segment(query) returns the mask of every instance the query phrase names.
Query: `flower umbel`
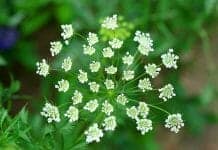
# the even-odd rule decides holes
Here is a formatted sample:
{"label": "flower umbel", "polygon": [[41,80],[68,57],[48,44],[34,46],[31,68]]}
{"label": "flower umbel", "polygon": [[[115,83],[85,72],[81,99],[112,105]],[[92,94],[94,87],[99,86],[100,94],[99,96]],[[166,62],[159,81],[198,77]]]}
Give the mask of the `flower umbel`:
{"label": "flower umbel", "polygon": [[[153,47],[153,41],[149,33],[145,33],[141,31],[136,31],[131,40],[127,40],[118,36],[119,29],[124,28],[119,26],[117,14],[110,17],[106,17],[103,21],[101,27],[101,31],[107,32],[110,36],[106,38],[95,33],[89,32],[86,38],[75,32],[71,25],[61,25],[62,30],[61,34],[63,41],[51,42],[50,52],[53,57],[64,51],[65,46],[72,50],[76,47],[67,45],[74,34],[84,38],[84,44],[81,46],[82,52],[75,49],[78,53],[84,54],[85,59],[78,61],[76,57],[66,56],[58,67],[53,68],[54,65],[49,65],[45,59],[36,63],[37,67],[36,73],[44,77],[53,75],[53,71],[58,74],[55,78],[59,80],[55,86],[60,93],[66,97],[71,97],[71,100],[57,107],[49,103],[46,103],[41,113],[42,116],[46,117],[49,123],[60,121],[60,115],[64,115],[74,127],[77,122],[84,121],[89,125],[87,129],[83,130],[87,143],[95,142],[99,142],[105,132],[114,131],[119,123],[125,122],[120,116],[124,114],[130,118],[136,123],[136,129],[143,135],[152,130],[153,126],[152,117],[153,113],[149,113],[154,109],[168,114],[168,117],[165,121],[165,127],[176,133],[184,126],[181,114],[170,114],[168,111],[161,108],[162,103],[176,96],[174,92],[174,88],[171,83],[165,83],[163,87],[156,87],[153,81],[159,75],[161,70],[173,68],[177,69],[177,60],[180,58],[174,53],[173,49],[169,49],[167,53],[160,56],[160,61],[150,62],[149,54],[156,50]],[[150,103],[150,93],[158,98],[164,100],[160,104]],[[134,42],[137,42],[137,47],[133,48]],[[72,64],[72,58],[75,63]],[[58,107],[61,113],[59,115]]]}

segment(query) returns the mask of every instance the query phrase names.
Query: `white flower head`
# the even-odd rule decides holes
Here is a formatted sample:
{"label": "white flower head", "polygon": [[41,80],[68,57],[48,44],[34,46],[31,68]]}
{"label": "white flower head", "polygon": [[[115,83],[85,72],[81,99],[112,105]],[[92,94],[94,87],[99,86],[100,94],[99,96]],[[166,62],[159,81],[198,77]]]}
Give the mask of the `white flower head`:
{"label": "white flower head", "polygon": [[160,68],[155,64],[147,64],[149,65],[145,65],[144,67],[146,71],[146,73],[152,77],[153,78],[154,78],[158,75],[161,70],[161,68]]}
{"label": "white flower head", "polygon": [[83,53],[86,55],[90,55],[90,56],[94,54],[96,50],[95,49],[94,47],[87,45],[83,45]]}
{"label": "white flower head", "polygon": [[109,40],[109,45],[114,49],[118,49],[122,47],[123,43],[124,42],[116,38],[112,39],[110,42]]}
{"label": "white flower head", "polygon": [[36,63],[37,69],[36,73],[42,76],[46,77],[49,73],[49,66],[44,58],[43,60],[42,58],[42,62],[38,62]]}
{"label": "white flower head", "polygon": [[62,31],[61,35],[65,41],[65,42],[68,46],[69,41],[68,43],[68,39],[72,37],[74,32],[74,30],[71,24],[64,24],[66,25],[61,25]]}
{"label": "white flower head", "polygon": [[81,103],[82,103],[83,96],[82,93],[76,90],[75,91],[72,97],[73,105],[75,105]]}
{"label": "white flower head", "polygon": [[88,36],[87,40],[90,46],[94,45],[95,44],[99,41],[97,34],[89,32],[88,35]]}
{"label": "white flower head", "polygon": [[150,110],[148,106],[145,102],[139,102],[138,111],[139,111],[139,115],[140,115],[144,118],[146,118],[149,113],[149,109]]}
{"label": "white flower head", "polygon": [[83,84],[83,83],[88,82],[88,79],[87,72],[82,71],[84,70],[79,70],[79,73],[78,78],[79,82]]}
{"label": "white flower head", "polygon": [[105,131],[114,131],[117,125],[116,121],[116,117],[114,116],[110,116],[104,119],[104,121],[103,126]]}
{"label": "white flower head", "polygon": [[50,42],[50,51],[52,56],[58,55],[61,51],[63,46],[61,42],[60,41],[56,41],[54,42]]}
{"label": "white flower head", "polygon": [[64,115],[65,116],[68,118],[69,118],[69,122],[74,122],[78,120],[79,118],[79,111],[76,107],[72,106],[70,106]]}
{"label": "white flower head", "polygon": [[117,67],[115,67],[112,65],[106,68],[105,69],[106,73],[109,74],[115,74],[117,71]]}
{"label": "white flower head", "polygon": [[103,104],[102,105],[102,112],[103,112],[107,115],[109,116],[113,111],[114,110],[112,105],[106,100],[106,102],[105,100]]}
{"label": "white flower head", "polygon": [[65,72],[69,71],[71,69],[72,65],[72,61],[70,57],[68,57],[64,59],[62,64],[61,68],[65,70]]}
{"label": "white flower head", "polygon": [[49,123],[53,122],[51,121],[60,122],[60,116],[59,111],[57,107],[49,103],[46,103],[42,110],[41,115],[47,118],[48,123]]}
{"label": "white flower head", "polygon": [[114,89],[114,85],[115,86],[113,81],[110,79],[106,79],[104,83],[106,87],[106,89],[110,90],[108,89]]}
{"label": "white flower head", "polygon": [[106,17],[101,26],[104,28],[113,30],[117,28],[118,27],[117,20],[117,15],[115,14],[111,17]]}
{"label": "white flower head", "polygon": [[96,123],[94,124],[93,125],[89,127],[89,129],[85,131],[86,138],[86,142],[89,143],[94,142],[94,141],[98,142],[101,140],[99,139],[103,137],[103,132],[99,127],[98,129],[98,124]]}
{"label": "white flower head", "polygon": [[59,92],[67,92],[69,88],[69,82],[66,80],[63,79],[57,82],[59,83],[55,85],[55,88],[57,88]]}
{"label": "white flower head", "polygon": [[110,58],[114,56],[114,52],[113,51],[110,47],[105,47],[107,48],[103,48],[102,55],[103,53],[103,57],[108,58]]}
{"label": "white flower head", "polygon": [[144,45],[142,46],[149,48],[147,47],[152,47],[153,45],[153,40],[151,38],[149,33],[144,33],[140,31],[136,31],[135,34],[135,36],[133,40],[139,43],[139,45]]}
{"label": "white flower head", "polygon": [[177,133],[179,132],[180,128],[182,128],[184,125],[181,114],[177,113],[178,114],[173,114],[169,115],[167,119],[165,121],[166,124],[165,125],[166,128],[170,128],[170,131]]}
{"label": "white flower head", "polygon": [[127,116],[133,119],[138,119],[139,112],[137,108],[134,106],[130,107],[132,108],[127,108],[126,110]]}
{"label": "white flower head", "polygon": [[143,55],[147,56],[150,54],[148,53],[154,51],[155,50],[151,47],[147,47],[143,45],[140,44],[138,47],[138,51]]}
{"label": "white flower head", "polygon": [[152,121],[148,119],[137,119],[136,123],[137,125],[137,130],[141,131],[142,136],[143,135],[154,128],[152,126]]}
{"label": "white flower head", "polygon": [[133,79],[134,77],[134,73],[136,73],[132,70],[124,70],[123,73],[123,75],[122,79],[127,81]]}
{"label": "white flower head", "polygon": [[152,90],[151,82],[150,82],[149,78],[143,78],[145,79],[140,79],[138,84],[138,88],[142,90],[144,92],[148,90]]}
{"label": "white flower head", "polygon": [[90,67],[91,72],[98,72],[101,66],[100,62],[92,61],[93,62],[89,64],[89,69]]}
{"label": "white flower head", "polygon": [[88,103],[87,101],[86,105],[82,108],[91,112],[94,112],[97,108],[99,105],[97,100],[95,99],[94,100],[90,100]]}
{"label": "white flower head", "polygon": [[160,93],[159,98],[163,99],[164,101],[168,101],[167,100],[172,98],[172,97],[177,95],[174,93],[174,89],[172,85],[170,84],[168,84],[166,85],[160,89],[159,90]]}
{"label": "white flower head", "polygon": [[161,55],[162,62],[166,68],[172,68],[177,69],[177,61],[179,58],[179,56],[178,56],[173,53],[173,49],[169,49],[168,53]]}
{"label": "white flower head", "polygon": [[130,52],[127,52],[125,56],[122,57],[123,63],[123,64],[127,64],[128,66],[132,64],[134,59],[134,57],[133,56],[128,53]]}
{"label": "white flower head", "polygon": [[121,104],[124,105],[129,102],[128,101],[128,100],[126,96],[122,93],[123,94],[118,95],[116,101]]}
{"label": "white flower head", "polygon": [[95,82],[89,82],[88,85],[90,86],[90,90],[95,93],[97,93],[99,91],[100,85]]}

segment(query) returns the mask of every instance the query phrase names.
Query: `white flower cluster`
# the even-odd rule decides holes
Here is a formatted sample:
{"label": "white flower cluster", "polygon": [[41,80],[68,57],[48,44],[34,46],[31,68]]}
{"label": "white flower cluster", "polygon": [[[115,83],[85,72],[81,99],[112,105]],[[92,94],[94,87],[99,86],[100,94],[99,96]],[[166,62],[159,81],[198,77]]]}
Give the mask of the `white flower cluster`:
{"label": "white flower cluster", "polygon": [[[59,80],[55,87],[60,92],[67,92],[68,94],[72,94],[72,100],[70,105],[64,114],[71,124],[79,121],[80,114],[85,114],[89,113],[96,116],[98,121],[93,122],[84,133],[85,134],[87,143],[95,142],[99,142],[105,132],[115,130],[120,119],[115,117],[115,112],[119,113],[117,109],[116,104],[121,108],[125,108],[127,116],[135,121],[136,125],[136,129],[140,131],[142,135],[152,130],[153,128],[152,120],[148,118],[150,115],[150,109],[155,109],[168,113],[156,105],[146,103],[137,99],[140,97],[144,97],[149,92],[159,93],[159,99],[166,101],[173,98],[175,95],[173,86],[169,83],[160,88],[156,89],[152,83],[152,80],[158,76],[162,68],[160,67],[163,63],[164,68],[177,68],[177,61],[179,57],[173,53],[172,48],[165,54],[161,55],[162,64],[158,64],[150,63],[145,64],[144,57],[149,55],[154,50],[153,45],[153,41],[148,33],[144,33],[140,31],[136,31],[133,41],[138,42],[138,50],[135,54],[131,51],[120,53],[123,48],[124,41],[115,36],[104,43],[102,43],[101,37],[95,33],[89,32],[87,38],[85,38],[86,44],[82,45],[83,51],[82,53],[88,57],[89,61],[88,65],[78,70],[73,70],[72,63],[72,58],[68,56],[64,58],[61,65],[61,69],[68,74],[75,72],[76,76],[73,74],[68,76],[67,80],[63,79]],[[170,114],[165,122],[165,127],[177,133],[184,124],[180,114]],[[41,113],[42,116],[46,117],[49,123],[53,121],[58,122],[60,121],[59,109],[47,102]],[[106,29],[114,35],[116,34],[116,29],[118,28],[117,15],[113,15],[112,17],[106,17],[101,26],[102,28]],[[42,62],[37,62],[37,74],[46,77],[52,70],[46,60],[42,58]],[[74,32],[72,25],[61,25],[62,31],[61,36],[67,45]],[[56,42],[51,42],[50,52],[52,56],[58,55],[62,51],[63,46],[60,40]],[[69,90],[73,87],[74,91]],[[69,79],[71,78],[76,79],[76,80]],[[134,99],[132,95],[135,95]]]}
{"label": "white flower cluster", "polygon": [[64,114],[68,119],[69,117],[69,122],[74,122],[78,120],[79,118],[79,111],[76,107],[72,106],[70,106],[66,113]]}
{"label": "white flower cluster", "polygon": [[166,128],[170,128],[171,131],[177,133],[179,132],[180,128],[184,126],[183,120],[182,119],[182,115],[178,113],[177,114],[173,114],[168,116],[168,117],[165,121],[166,124],[165,125]]}
{"label": "white flower cluster", "polygon": [[117,15],[116,14],[111,17],[106,17],[102,24],[102,27],[107,29],[116,30],[114,29],[118,28],[117,19]]}
{"label": "white flower cluster", "polygon": [[65,41],[65,42],[68,46],[69,42],[68,40],[73,36],[74,31],[72,25],[68,24],[64,24],[66,25],[61,25],[62,31],[61,35]]}
{"label": "white flower cluster", "polygon": [[59,92],[67,92],[69,88],[69,82],[66,80],[63,79],[57,82],[59,83],[55,85],[55,88],[57,88]]}
{"label": "white flower cluster", "polygon": [[149,119],[147,119],[148,113],[149,115],[149,110],[150,110],[148,106],[145,102],[139,102],[139,103],[138,107],[134,106],[130,107],[132,108],[127,108],[127,112],[126,110],[127,116],[128,116],[132,119],[136,120],[137,127],[136,127],[141,133],[143,135],[153,129],[152,125],[152,121]]}
{"label": "white flower cluster", "polygon": [[62,69],[66,70],[64,71],[66,72],[70,70],[72,66],[72,61],[70,57],[66,57],[68,58],[65,58],[62,64]]}
{"label": "white flower cluster", "polygon": [[112,39],[114,40],[109,41],[109,44],[112,48],[117,49],[121,48],[123,43],[124,42],[116,38]]}
{"label": "white flower cluster", "polygon": [[50,47],[51,45],[50,50],[52,56],[58,55],[61,51],[63,46],[61,42],[59,41],[55,41],[57,42],[50,42]]}
{"label": "white flower cluster", "polygon": [[42,110],[41,115],[47,118],[48,123],[49,123],[53,122],[51,121],[60,122],[60,116],[59,111],[57,107],[49,103],[46,103]]}
{"label": "white flower cluster", "polygon": [[42,76],[46,77],[49,73],[49,66],[44,58],[43,60],[42,58],[42,62],[38,62],[36,63],[37,69],[36,73]]}
{"label": "white flower cluster", "polygon": [[155,50],[152,48],[153,46],[153,40],[151,38],[149,33],[146,33],[146,34],[140,31],[136,31],[135,35],[134,40],[135,41],[139,43],[138,49],[141,54],[144,55],[148,56],[149,52],[151,52]]}

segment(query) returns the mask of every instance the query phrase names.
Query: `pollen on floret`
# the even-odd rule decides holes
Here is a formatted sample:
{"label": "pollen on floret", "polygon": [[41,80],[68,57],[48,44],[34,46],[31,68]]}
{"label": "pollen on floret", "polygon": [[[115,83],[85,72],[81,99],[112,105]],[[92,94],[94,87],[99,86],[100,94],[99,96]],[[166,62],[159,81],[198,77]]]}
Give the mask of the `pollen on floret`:
{"label": "pollen on floret", "polygon": [[105,69],[106,73],[109,74],[115,74],[117,71],[117,67],[116,67],[112,65],[106,68]]}
{"label": "pollen on floret", "polygon": [[168,52],[168,53],[161,55],[162,62],[166,68],[172,68],[177,69],[177,61],[179,58],[179,56],[178,56],[173,53],[173,49],[169,49]]}
{"label": "pollen on floret", "polygon": [[61,42],[59,41],[53,41],[55,42],[50,42],[50,47],[51,45],[50,50],[52,56],[58,55],[61,51],[63,46]]}
{"label": "pollen on floret", "polygon": [[79,82],[83,84],[83,83],[88,82],[88,77],[87,72],[84,72],[84,71],[80,69],[79,72],[78,78]]}
{"label": "pollen on floret", "polygon": [[89,46],[91,46],[95,44],[99,41],[97,34],[89,32],[88,35],[87,41],[88,41]]}
{"label": "pollen on floret", "polygon": [[116,101],[121,104],[124,105],[127,103],[128,103],[128,99],[127,98],[122,92],[121,94],[117,96]]}
{"label": "pollen on floret", "polygon": [[42,110],[41,115],[47,118],[48,123],[49,123],[53,122],[51,121],[60,122],[60,116],[59,111],[57,107],[49,103],[46,103]]}
{"label": "pollen on floret", "polygon": [[163,87],[159,89],[160,94],[159,97],[160,98],[164,100],[164,101],[168,101],[167,100],[172,98],[173,97],[177,95],[174,93],[174,89],[172,85],[170,84],[168,84]]}
{"label": "pollen on floret", "polygon": [[114,52],[113,51],[110,47],[105,47],[107,48],[103,48],[102,55],[103,53],[103,57],[108,58],[110,58],[114,56]]}
{"label": "pollen on floret", "polygon": [[99,128],[97,123],[94,123],[93,125],[88,128],[89,129],[85,131],[86,138],[86,142],[88,143],[95,142],[93,141],[98,142],[101,140],[99,139],[103,137],[103,131]]}
{"label": "pollen on floret", "polygon": [[180,128],[182,128],[184,125],[182,118],[182,115],[178,113],[177,114],[173,114],[169,115],[167,119],[165,121],[166,125],[165,123],[165,127],[170,129],[170,131],[177,133],[179,132]]}
{"label": "pollen on floret", "polygon": [[69,82],[66,80],[63,79],[57,82],[59,83],[55,85],[55,88],[57,88],[59,92],[67,92],[69,88]]}
{"label": "pollen on floret", "polygon": [[77,90],[76,89],[72,97],[73,105],[75,105],[81,103],[82,103],[83,96],[82,93]]}
{"label": "pollen on floret", "polygon": [[108,89],[114,89],[115,86],[113,80],[109,79],[106,79],[104,83],[106,87],[106,89],[110,90]]}
{"label": "pollen on floret", "polygon": [[161,70],[161,68],[160,68],[155,64],[147,64],[149,65],[145,65],[144,67],[146,71],[146,73],[152,77],[153,78],[154,78],[158,75]]}
{"label": "pollen on floret", "polygon": [[123,75],[122,79],[127,81],[133,79],[134,77],[135,72],[132,70],[125,70],[123,71]]}
{"label": "pollen on floret", "polygon": [[95,82],[89,82],[88,85],[90,86],[90,90],[95,93],[97,93],[99,91],[100,85]]}
{"label": "pollen on floret", "polygon": [[99,105],[97,100],[95,99],[93,100],[91,100],[88,102],[86,104],[83,108],[86,110],[91,111],[89,112],[94,112],[97,108]]}
{"label": "pollen on floret", "polygon": [[89,64],[89,69],[90,67],[91,72],[98,72],[101,66],[100,62],[92,61],[93,62]]}
{"label": "pollen on floret", "polygon": [[123,64],[127,64],[128,66],[132,64],[134,59],[134,57],[133,56],[128,53],[130,52],[127,52],[125,56],[122,57],[123,63]]}
{"label": "pollen on floret", "polygon": [[94,54],[96,50],[95,48],[89,45],[83,45],[83,53],[86,55],[90,55],[90,56]]}
{"label": "pollen on floret", "polygon": [[116,117],[114,116],[110,116],[106,118],[105,117],[103,124],[104,130],[107,131],[114,131],[117,125],[116,121]]}
{"label": "pollen on floret", "polygon": [[72,61],[70,57],[68,57],[64,59],[62,64],[61,68],[64,69],[65,72],[69,71],[71,69],[72,65]]}
{"label": "pollen on floret", "polygon": [[124,42],[116,38],[112,39],[110,42],[109,40],[109,45],[114,49],[118,49],[122,47],[123,43]]}
{"label": "pollen on floret", "polygon": [[79,110],[75,107],[74,106],[70,106],[64,115],[66,117],[69,119],[69,122],[74,122],[78,120],[79,118]]}
{"label": "pollen on floret", "polygon": [[117,19],[117,15],[116,14],[111,17],[106,17],[101,26],[104,28],[113,30],[117,28],[118,28]]}
{"label": "pollen on floret", "polygon": [[127,116],[133,119],[138,119],[139,112],[137,108],[134,106],[131,107],[126,109]]}
{"label": "pollen on floret", "polygon": [[42,59],[42,62],[38,62],[36,63],[37,69],[36,73],[42,76],[46,77],[49,73],[49,66],[45,59]]}
{"label": "pollen on floret", "polygon": [[102,112],[103,112],[107,115],[109,116],[113,111],[114,110],[112,105],[106,100],[106,102],[105,100],[103,104],[102,105]]}
{"label": "pollen on floret", "polygon": [[151,82],[150,82],[149,78],[143,78],[145,79],[140,79],[138,84],[138,88],[142,90],[142,92],[149,91],[147,90],[152,90]]}
{"label": "pollen on floret", "polygon": [[137,125],[137,130],[141,131],[142,136],[143,135],[154,128],[152,126],[152,121],[148,119],[137,119],[136,123]]}

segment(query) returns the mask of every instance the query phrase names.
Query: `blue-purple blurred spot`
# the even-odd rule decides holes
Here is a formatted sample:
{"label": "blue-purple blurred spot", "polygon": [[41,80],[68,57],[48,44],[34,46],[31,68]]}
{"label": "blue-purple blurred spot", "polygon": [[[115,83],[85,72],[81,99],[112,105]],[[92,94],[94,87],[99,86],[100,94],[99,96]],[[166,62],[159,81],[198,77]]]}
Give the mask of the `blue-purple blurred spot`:
{"label": "blue-purple blurred spot", "polygon": [[16,29],[15,28],[5,27],[0,27],[0,51],[5,51],[11,48],[16,42],[18,37],[18,33]]}

